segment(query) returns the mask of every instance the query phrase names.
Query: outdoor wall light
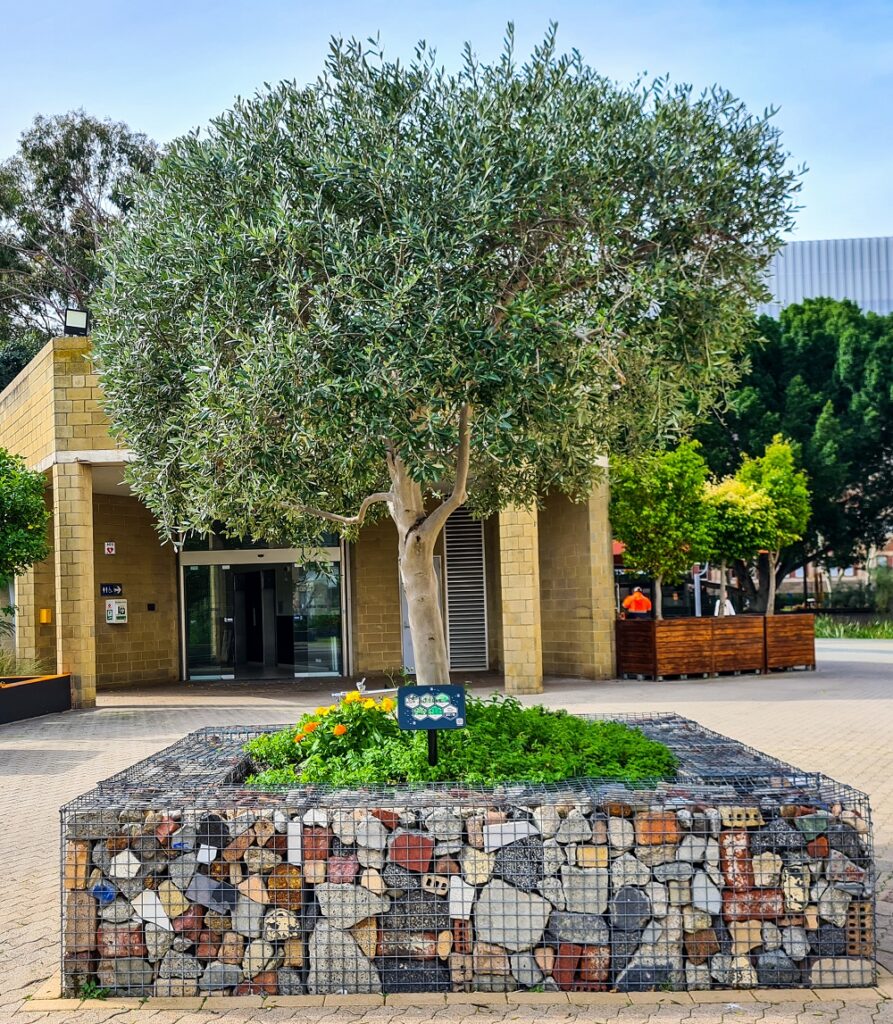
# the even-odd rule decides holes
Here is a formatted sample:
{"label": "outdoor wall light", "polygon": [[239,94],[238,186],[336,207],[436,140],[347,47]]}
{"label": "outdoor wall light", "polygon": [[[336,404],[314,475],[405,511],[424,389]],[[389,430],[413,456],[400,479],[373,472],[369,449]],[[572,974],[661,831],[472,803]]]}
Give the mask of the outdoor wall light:
{"label": "outdoor wall light", "polygon": [[39,623],[42,625],[47,625],[52,623],[52,608],[39,608]]}
{"label": "outdoor wall light", "polygon": [[64,317],[64,334],[67,336],[86,336],[88,333],[89,315],[88,310],[66,307]]}

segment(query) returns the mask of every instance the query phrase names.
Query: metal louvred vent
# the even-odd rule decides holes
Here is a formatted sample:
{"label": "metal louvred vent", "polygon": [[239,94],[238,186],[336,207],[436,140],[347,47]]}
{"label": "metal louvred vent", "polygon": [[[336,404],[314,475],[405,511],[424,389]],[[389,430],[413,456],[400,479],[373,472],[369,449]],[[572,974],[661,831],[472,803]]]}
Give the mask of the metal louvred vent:
{"label": "metal louvred vent", "polygon": [[467,509],[459,508],[451,514],[445,526],[444,533],[446,579],[447,629],[450,665],[453,670],[484,670],[488,669],[487,612],[483,523],[472,518]]}

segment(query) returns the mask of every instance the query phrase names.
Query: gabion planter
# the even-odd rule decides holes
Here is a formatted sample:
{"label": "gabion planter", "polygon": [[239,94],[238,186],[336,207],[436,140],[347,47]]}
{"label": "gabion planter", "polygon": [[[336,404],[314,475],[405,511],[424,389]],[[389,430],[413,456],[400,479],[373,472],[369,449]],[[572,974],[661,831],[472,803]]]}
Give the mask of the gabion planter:
{"label": "gabion planter", "polygon": [[678,778],[637,789],[591,779],[554,786],[506,785],[483,791],[457,785],[358,792],[310,787],[284,792],[255,791],[240,784],[249,768],[241,747],[263,730],[202,730],[81,796],[62,810],[63,976],[67,995],[90,979],[120,996],[544,990],[585,991],[870,985],[875,982],[872,841],[867,797],[818,774],[804,773],[672,714],[625,718],[674,749],[682,762]]}

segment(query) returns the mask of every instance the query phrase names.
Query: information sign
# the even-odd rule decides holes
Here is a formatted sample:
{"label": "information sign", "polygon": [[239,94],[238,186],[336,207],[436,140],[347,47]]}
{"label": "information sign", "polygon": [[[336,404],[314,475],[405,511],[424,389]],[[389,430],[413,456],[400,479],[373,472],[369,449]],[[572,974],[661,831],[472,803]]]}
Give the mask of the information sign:
{"label": "information sign", "polygon": [[459,729],[465,726],[465,692],[462,686],[445,684],[400,687],[398,691],[398,721],[401,728],[411,730]]}
{"label": "information sign", "polygon": [[109,597],[116,596],[121,596],[123,593],[123,585],[119,583],[101,583],[100,586],[101,596]]}

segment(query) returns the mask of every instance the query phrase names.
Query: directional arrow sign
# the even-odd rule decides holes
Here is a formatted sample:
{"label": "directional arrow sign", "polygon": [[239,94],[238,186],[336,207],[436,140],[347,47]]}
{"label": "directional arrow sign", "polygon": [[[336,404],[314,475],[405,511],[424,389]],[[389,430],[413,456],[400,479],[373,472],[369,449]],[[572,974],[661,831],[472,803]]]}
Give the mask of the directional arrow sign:
{"label": "directional arrow sign", "polygon": [[100,583],[101,596],[121,596],[123,593],[123,585],[119,583]]}

